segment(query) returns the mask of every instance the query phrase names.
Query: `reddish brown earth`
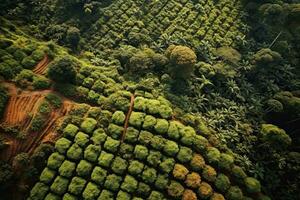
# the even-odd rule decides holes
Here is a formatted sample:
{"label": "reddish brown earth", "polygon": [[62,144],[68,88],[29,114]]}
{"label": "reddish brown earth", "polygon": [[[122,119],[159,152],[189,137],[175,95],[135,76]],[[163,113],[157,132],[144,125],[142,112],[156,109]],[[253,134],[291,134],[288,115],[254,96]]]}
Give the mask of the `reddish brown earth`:
{"label": "reddish brown earth", "polygon": [[31,123],[33,117],[31,117],[30,114],[33,116],[38,112],[38,108],[43,101],[46,95],[50,93],[55,93],[51,90],[35,91],[23,91],[17,88],[14,84],[10,83],[3,83],[8,89],[10,97],[8,102],[2,119],[0,122],[1,125],[7,127],[16,127],[21,132],[25,134],[24,139],[19,139],[13,136],[8,133],[2,133],[9,146],[0,152],[0,160],[12,161],[12,158],[19,153],[24,152],[28,153],[31,155],[36,148],[42,143],[52,143],[58,138],[58,134],[56,133],[56,129],[60,122],[62,121],[63,117],[67,115],[72,108],[74,104],[73,102],[65,98],[61,97],[63,101],[62,106],[58,109],[54,109],[47,117],[47,119],[43,126],[41,131],[37,132],[33,132],[29,130]]}
{"label": "reddish brown earth", "polygon": [[50,59],[49,59],[48,55],[45,55],[43,59],[39,62],[33,70],[33,72],[40,75],[44,75],[45,74],[49,63],[50,63]]}
{"label": "reddish brown earth", "polygon": [[122,142],[124,141],[128,127],[129,120],[132,112],[133,110],[134,103],[135,97],[134,95],[131,95],[130,106],[125,119],[124,127],[122,136],[121,141]]}

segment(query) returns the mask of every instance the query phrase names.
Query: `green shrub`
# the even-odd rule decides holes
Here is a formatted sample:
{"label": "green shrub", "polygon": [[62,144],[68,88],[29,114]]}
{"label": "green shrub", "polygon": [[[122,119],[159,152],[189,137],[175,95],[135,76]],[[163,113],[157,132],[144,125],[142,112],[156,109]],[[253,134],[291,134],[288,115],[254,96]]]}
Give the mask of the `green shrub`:
{"label": "green shrub", "polygon": [[84,132],[78,132],[75,137],[75,140],[74,140],[76,144],[80,145],[79,146],[84,148],[88,143],[89,141],[89,137],[88,135],[83,133]]}
{"label": "green shrub", "polygon": [[47,89],[51,86],[51,82],[46,78],[42,76],[35,76],[34,75],[32,84],[34,88],[38,90],[41,89]]}
{"label": "green shrub", "polygon": [[153,134],[147,131],[141,131],[139,135],[138,141],[140,141],[138,142],[144,145],[150,144],[152,137],[153,139]]}
{"label": "green shrub", "polygon": [[201,182],[201,178],[199,174],[195,172],[193,172],[189,174],[186,176],[185,184],[189,187],[192,188],[197,188],[199,187]]}
{"label": "green shrub", "polygon": [[65,158],[64,156],[59,154],[60,153],[54,152],[56,153],[52,153],[48,160],[47,165],[50,168],[54,170],[58,169],[64,160]]}
{"label": "green shrub", "polygon": [[157,122],[155,126],[154,127],[156,132],[160,134],[164,134],[167,133],[169,126],[169,124],[167,120],[163,119],[157,119]]}
{"label": "green shrub", "polygon": [[186,79],[190,77],[193,72],[195,63],[196,63],[197,59],[197,57],[195,53],[190,48],[183,46],[179,46],[171,45],[166,51],[165,53],[170,62],[171,66],[170,69],[171,75],[175,78],[181,78]]}
{"label": "green shrub", "polygon": [[208,165],[206,165],[203,170],[202,175],[203,178],[210,182],[214,182],[216,178],[217,174],[216,170],[212,167]]}
{"label": "green shrub", "polygon": [[191,149],[187,147],[181,146],[179,151],[177,155],[177,158],[180,162],[185,163],[186,163],[192,160],[192,156],[193,152],[192,149]]}
{"label": "green shrub", "polygon": [[225,192],[230,188],[231,184],[230,186],[230,181],[228,177],[227,176],[223,174],[219,174],[216,179],[215,184],[216,188],[220,191],[223,192]]}
{"label": "green shrub", "polygon": [[262,124],[261,133],[261,137],[263,141],[269,144],[276,149],[284,149],[288,147],[291,143],[292,141],[289,135],[287,135],[285,131],[282,129],[281,129],[274,125],[270,124]]}
{"label": "green shrub", "polygon": [[124,112],[120,111],[116,111],[113,115],[112,118],[112,122],[118,125],[124,125],[125,120],[126,116],[125,116]]}
{"label": "green shrub", "polygon": [[231,200],[243,200],[243,195],[242,191],[239,187],[235,186],[231,186],[233,187],[230,187],[226,194],[226,199]]}
{"label": "green shrub", "polygon": [[32,57],[28,56],[29,57],[25,57],[22,61],[21,63],[24,68],[27,69],[33,69],[36,65],[37,63]]}
{"label": "green shrub", "polygon": [[144,197],[148,197],[151,191],[151,187],[148,185],[142,182],[139,182],[137,190],[137,194],[138,194]]}
{"label": "green shrub", "polygon": [[165,153],[169,156],[174,156],[178,153],[179,149],[179,148],[177,143],[173,141],[167,140],[163,150],[164,150]]}
{"label": "green shrub", "polygon": [[139,131],[132,127],[128,127],[127,132],[126,130],[125,141],[131,143],[135,143],[137,140],[139,136]]}
{"label": "green shrub", "polygon": [[169,173],[172,171],[175,164],[175,160],[172,158],[166,158],[168,159],[164,159],[160,164],[159,167],[162,172],[163,170],[163,172],[168,174]]}
{"label": "green shrub", "polygon": [[81,160],[78,165],[76,169],[77,176],[78,175],[82,177],[88,177],[90,175],[93,168],[93,165],[87,161],[85,160]]}
{"label": "green shrub", "polygon": [[156,181],[155,182],[155,187],[161,190],[162,190],[166,189],[169,184],[169,182],[168,175],[166,174],[159,174],[157,177]]}
{"label": "green shrub", "polygon": [[99,194],[100,194],[100,190],[96,184],[89,182],[84,190],[82,194],[82,197],[87,200],[96,200]]}
{"label": "green shrub", "polygon": [[207,139],[202,136],[198,135],[197,134],[194,138],[194,143],[193,147],[198,151],[202,153],[206,151],[205,150],[207,149],[209,143]]}
{"label": "green shrub", "polygon": [[119,174],[123,174],[127,168],[128,164],[128,162],[120,157],[116,157],[112,163],[111,168],[114,173]]}
{"label": "green shrub", "polygon": [[143,125],[143,129],[145,129],[151,131],[153,129],[157,122],[156,118],[150,115],[146,115],[144,119]]}
{"label": "green shrub", "polygon": [[131,195],[127,193],[122,191],[121,189],[117,194],[117,196],[116,200],[130,200],[131,199]]}
{"label": "green shrub", "polygon": [[144,146],[140,145],[136,145],[134,150],[134,154],[137,159],[142,160],[146,159],[148,155],[148,149]]}
{"label": "green shrub", "polygon": [[155,183],[153,182],[155,181],[157,176],[157,172],[154,168],[146,167],[145,168],[142,174],[142,176],[143,181],[144,181],[149,184]]}
{"label": "green shrub", "polygon": [[208,147],[207,149],[206,156],[207,159],[210,164],[214,164],[219,162],[220,156],[220,151],[216,148],[212,147]]}
{"label": "green shrub", "polygon": [[208,183],[204,182],[202,182],[199,187],[198,189],[198,193],[200,197],[200,198],[205,199],[209,198],[213,193],[213,189],[212,188]]}
{"label": "green shrub", "polygon": [[161,105],[159,109],[159,113],[162,118],[167,119],[171,118],[173,113],[173,111],[171,107],[166,105]]}
{"label": "green shrub", "polygon": [[34,60],[38,62],[39,61],[43,59],[45,55],[45,52],[43,50],[37,49],[38,50],[34,50],[31,55],[31,56]]}
{"label": "green shrub", "polygon": [[5,49],[11,46],[12,44],[13,46],[13,41],[10,40],[5,38],[1,38],[0,41],[0,49]]}
{"label": "green shrub", "polygon": [[117,152],[118,148],[120,144],[120,141],[112,139],[111,137],[107,137],[107,139],[105,143],[104,144],[104,149],[105,149],[110,152]]}
{"label": "green shrub", "polygon": [[254,53],[253,59],[254,57],[254,62],[258,65],[264,66],[265,65],[275,64],[281,61],[282,60],[282,56],[277,52],[267,48],[262,48],[264,49],[260,49],[255,55]]}
{"label": "green shrub", "polygon": [[121,189],[127,192],[131,193],[135,192],[135,189],[136,191],[138,185],[138,181],[133,177],[129,175],[126,175],[126,176],[123,183],[122,182]]}
{"label": "green shrub", "polygon": [[219,161],[219,167],[222,169],[230,170],[232,167],[234,163],[234,157],[230,155],[225,153],[221,153]]}
{"label": "green shrub", "polygon": [[[145,113],[147,106],[147,104],[148,100],[146,98],[138,96],[138,97],[135,98],[134,105],[134,109],[141,111],[144,111]],[[150,117],[152,117],[151,115]]]}
{"label": "green shrub", "polygon": [[35,115],[31,122],[30,127],[30,131],[35,132],[41,131],[46,121],[45,117],[40,114],[36,114],[38,115]]}
{"label": "green shrub", "polygon": [[129,120],[129,124],[135,127],[140,128],[141,128],[145,117],[145,114],[140,112],[132,112],[130,117]]}
{"label": "green shrub", "polygon": [[73,194],[77,195],[81,195],[82,192],[85,187],[87,181],[84,179],[79,177],[76,177],[72,178],[71,182],[68,188],[68,191],[72,193]]}
{"label": "green shrub", "polygon": [[160,192],[156,191],[151,191],[151,192],[147,200],[160,200],[164,199],[164,195]]}
{"label": "green shrub", "polygon": [[168,187],[168,195],[172,196],[170,197],[178,198],[182,196],[184,191],[184,187],[178,182],[174,181],[171,181],[170,185]]}
{"label": "green shrub", "polygon": [[98,166],[96,166],[93,170],[92,174],[91,175],[91,180],[92,180],[96,183],[102,185],[104,184],[105,179],[107,175],[107,171],[104,169]]}
{"label": "green shrub", "polygon": [[184,145],[188,146],[192,146],[196,137],[196,135],[195,131],[192,127],[186,126],[188,127],[184,127],[184,128],[179,130],[179,131],[181,135],[182,136],[180,140]]}
{"label": "green shrub", "polygon": [[107,167],[107,169],[110,165],[114,157],[114,155],[106,152],[105,151],[101,151],[98,161],[98,163],[100,166]]}
{"label": "green shrub", "polygon": [[161,158],[162,156],[160,152],[158,151],[156,151],[150,150],[149,154],[147,158],[147,162],[151,165],[156,167],[157,166],[161,163]]}
{"label": "green shrub", "polygon": [[163,150],[163,149],[165,145],[166,139],[159,135],[156,135],[151,138],[151,143],[150,143],[153,148],[157,150]]}
{"label": "green shrub", "polygon": [[92,89],[99,93],[102,93],[106,86],[106,85],[103,81],[99,80],[97,80],[96,82],[95,80],[94,86],[93,84]]}
{"label": "green shrub", "polygon": [[178,140],[180,137],[179,129],[182,125],[179,122],[175,121],[171,121],[169,126],[168,131],[167,133],[169,138],[176,140]]}
{"label": "green shrub", "polygon": [[67,193],[64,195],[62,200],[77,200],[77,196],[76,198],[75,196],[68,193]]}
{"label": "green shrub", "polygon": [[101,150],[101,147],[97,145],[98,146],[90,144],[85,150],[84,153],[84,159],[85,159],[91,162],[96,162]]}
{"label": "green shrub", "polygon": [[76,166],[77,165],[73,162],[66,160],[62,163],[62,164],[59,169],[59,174],[64,177],[68,178],[72,177],[73,174],[75,170]]}
{"label": "green shrub", "polygon": [[55,147],[58,152],[62,154],[65,154],[69,148],[71,146],[72,142],[65,138],[60,138],[62,139],[57,140],[56,144],[55,142]]}
{"label": "green shrub", "polygon": [[89,134],[91,134],[95,128],[97,124],[97,121],[95,119],[91,118],[86,118],[82,123],[81,125],[81,129],[85,132]]}
{"label": "green shrub", "polygon": [[100,128],[96,129],[93,133],[93,137],[92,135],[91,139],[95,145],[99,145],[103,144],[106,140],[107,136],[103,128]]}
{"label": "green shrub", "polygon": [[118,176],[114,174],[110,174],[112,175],[108,175],[105,181],[104,186],[106,188],[113,191],[118,191],[118,190],[120,186],[120,182],[122,181],[122,177]]}
{"label": "green shrub", "polygon": [[82,156],[83,152],[80,146],[76,144],[73,144],[69,149],[67,152],[67,157],[72,160],[76,160],[77,161],[81,159],[83,155]]}
{"label": "green shrub", "polygon": [[50,169],[46,167],[42,172],[40,176],[40,181],[46,184],[49,184],[54,180],[56,173],[55,171]]}
{"label": "green shrub", "polygon": [[0,77],[1,75],[4,79],[9,80],[13,78],[14,78],[15,75],[13,71],[9,65],[3,62],[1,63],[0,64]]}
{"label": "green shrub", "polygon": [[185,180],[186,177],[189,172],[189,170],[184,166],[180,164],[175,164],[173,171],[173,174],[174,178],[181,180]]}
{"label": "green shrub", "polygon": [[61,198],[59,196],[52,193],[48,193],[44,200],[60,200]]}
{"label": "green shrub", "polygon": [[245,178],[244,182],[247,192],[252,193],[257,193],[261,191],[261,187],[260,183],[257,179],[250,177],[246,177],[248,178]]}
{"label": "green shrub", "polygon": [[50,188],[53,192],[59,195],[63,195],[67,190],[68,188],[69,180],[60,176],[59,176],[57,177],[56,177],[53,183]]}
{"label": "green shrub", "polygon": [[67,137],[73,139],[75,136],[79,129],[78,127],[72,124],[69,124],[64,128],[63,132],[65,137]]}
{"label": "green shrub", "polygon": [[160,101],[151,99],[152,100],[148,100],[147,105],[147,111],[150,113],[148,114],[157,115],[159,113]]}
{"label": "green shrub", "polygon": [[114,193],[111,192],[111,191],[103,189],[98,199],[99,200],[114,200]]}
{"label": "green shrub", "polygon": [[[54,61],[49,65],[48,70],[48,77],[54,81],[56,82],[63,83],[75,83],[76,73],[76,69],[78,64],[72,59],[69,57],[63,57],[65,58],[60,58]],[[24,59],[22,62],[23,63]]]}
{"label": "green shrub", "polygon": [[243,183],[244,180],[247,176],[243,169],[241,167],[234,165],[231,170],[231,173],[235,181],[237,181],[239,183]]}
{"label": "green shrub", "polygon": [[119,151],[121,156],[125,159],[131,159],[133,156],[134,147],[131,145],[126,143],[122,143],[120,147],[120,150]]}
{"label": "green shrub", "polygon": [[144,164],[138,161],[134,160],[132,160],[132,162],[131,160],[128,168],[128,172],[132,175],[137,175],[141,174],[144,168]]}
{"label": "green shrub", "polygon": [[87,88],[91,88],[94,83],[94,79],[92,78],[88,77],[84,79],[82,85]]}
{"label": "green shrub", "polygon": [[49,189],[49,187],[43,183],[39,182],[37,182],[32,189],[30,193],[29,198],[33,200],[39,200],[44,199],[44,198],[46,195]]}

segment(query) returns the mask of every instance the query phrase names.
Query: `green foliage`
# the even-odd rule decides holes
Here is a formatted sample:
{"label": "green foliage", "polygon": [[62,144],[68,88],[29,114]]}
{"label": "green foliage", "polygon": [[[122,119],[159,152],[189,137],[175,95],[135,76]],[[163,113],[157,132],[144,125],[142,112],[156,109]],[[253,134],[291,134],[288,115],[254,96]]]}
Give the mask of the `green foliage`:
{"label": "green foliage", "polygon": [[55,170],[59,168],[63,162],[65,158],[64,156],[59,154],[59,153],[56,152],[52,154],[51,155],[48,160],[47,166],[52,169]]}
{"label": "green foliage", "polygon": [[98,164],[101,166],[105,167],[109,167],[112,162],[112,161],[114,157],[114,155],[110,153],[104,152],[106,151],[101,151],[100,155],[98,159]]}
{"label": "green foliage", "polygon": [[159,174],[155,182],[155,187],[162,190],[166,189],[169,183],[168,175],[166,174]]}
{"label": "green foliage", "polygon": [[8,100],[8,95],[6,89],[4,87],[0,86],[0,116],[1,116],[5,108],[6,104]]}
{"label": "green foliage", "polygon": [[61,83],[73,83],[75,82],[76,72],[77,65],[78,65],[75,61],[68,57],[63,57],[65,58],[60,58],[56,60],[51,63],[48,70],[48,77],[54,81]]}
{"label": "green foliage", "polygon": [[137,140],[139,136],[139,131],[134,128],[130,127],[128,127],[126,132],[125,139],[126,142],[132,143],[134,144]]}
{"label": "green foliage", "polygon": [[154,183],[157,177],[157,172],[154,168],[146,167],[145,168],[142,174],[142,176],[143,181],[147,182],[146,183],[150,184]]}
{"label": "green foliage", "polygon": [[137,159],[142,160],[146,159],[146,158],[148,155],[148,149],[144,146],[140,145],[136,145],[134,150],[134,154]]}
{"label": "green foliage", "polygon": [[42,172],[40,176],[40,181],[46,184],[50,184],[54,179],[55,178],[56,172],[46,167]]}
{"label": "green foliage", "polygon": [[117,151],[120,144],[120,141],[112,139],[113,138],[107,137],[107,139],[105,143],[104,144],[104,149],[105,149],[110,152],[114,152],[113,153]]}
{"label": "green foliage", "polygon": [[84,159],[86,159],[88,161],[92,162],[96,162],[100,153],[101,149],[101,147],[99,146],[95,146],[97,145],[90,144],[84,151]]}
{"label": "green foliage", "polygon": [[100,190],[97,185],[91,182],[89,182],[84,190],[82,194],[83,198],[89,200],[93,200],[97,198],[100,193]]}
{"label": "green foliage", "polygon": [[75,172],[76,164],[73,162],[66,160],[62,163],[62,164],[59,169],[59,174],[64,177],[68,178],[72,177],[73,173]]}
{"label": "green foliage", "polygon": [[216,179],[217,174],[216,170],[212,167],[208,165],[206,165],[203,170],[202,175],[203,178],[210,182],[214,182]]}
{"label": "green foliage", "polygon": [[83,151],[81,147],[77,144],[73,144],[69,149],[67,152],[67,157],[72,160],[76,160],[77,161],[81,159],[83,155]]}
{"label": "green foliage", "polygon": [[166,158],[168,159],[164,159],[160,164],[159,167],[163,172],[168,174],[169,173],[172,171],[175,164],[175,160],[172,158]]}
{"label": "green foliage", "polygon": [[122,111],[117,111],[113,114],[112,118],[112,122],[117,124],[118,125],[123,125],[125,121],[126,116],[125,115]]}
{"label": "green foliage", "polygon": [[224,192],[228,190],[231,185],[230,186],[230,181],[228,177],[227,176],[223,174],[219,174],[216,179],[215,184],[216,188],[220,191]]}
{"label": "green foliage", "polygon": [[121,189],[117,194],[117,196],[116,200],[130,200],[131,198],[130,194],[127,193],[122,191]]}
{"label": "green foliage", "polygon": [[140,112],[132,112],[130,117],[129,120],[129,124],[135,127],[139,128],[141,127],[144,120],[145,114]]}
{"label": "green foliage", "polygon": [[147,131],[141,131],[139,135],[138,141],[142,144],[147,145],[148,143],[149,145],[153,136],[153,134]]}
{"label": "green foliage", "polygon": [[117,191],[118,190],[120,186],[120,182],[122,181],[122,177],[118,176],[114,174],[110,174],[112,175],[108,175],[106,178],[104,185],[104,187],[108,189],[113,191]]}
{"label": "green foliage", "polygon": [[158,151],[156,151],[150,150],[149,154],[147,158],[147,161],[150,165],[155,166],[155,167],[161,163],[161,158],[162,156],[160,152]]}
{"label": "green foliage", "polygon": [[192,160],[192,153],[193,153],[192,149],[191,149],[187,147],[181,146],[179,151],[177,155],[177,158],[180,162],[185,163],[186,163]]}
{"label": "green foliage", "polygon": [[120,157],[117,156],[112,163],[111,168],[114,173],[119,174],[124,174],[125,170],[127,169],[128,163],[128,162]]}
{"label": "green foliage", "polygon": [[179,164],[175,164],[173,171],[173,174],[174,178],[181,180],[185,180],[185,178],[189,172],[189,170],[183,165]]}
{"label": "green foliage", "polygon": [[178,153],[179,149],[178,144],[176,142],[168,140],[165,145],[164,148],[164,152],[169,156],[174,156]]}
{"label": "green foliage", "polygon": [[182,196],[184,191],[184,187],[178,182],[174,181],[171,181],[170,185],[168,187],[168,194],[172,197],[177,198]]}
{"label": "green foliage", "polygon": [[179,46],[171,45],[166,51],[165,53],[171,64],[170,69],[171,73],[174,78],[181,78],[186,79],[190,77],[193,72],[195,63],[196,63],[197,59],[197,57],[195,53],[190,48],[183,46]]}
{"label": "green foliage", "polygon": [[136,179],[133,177],[129,175],[127,175],[124,180],[124,181],[121,186],[121,189],[127,192],[131,193],[135,192],[135,191],[137,188],[138,183]]}
{"label": "green foliage", "polygon": [[236,186],[232,186],[232,188],[231,186],[227,192],[226,197],[226,199],[231,200],[242,200],[243,198],[243,194],[240,188]]}
{"label": "green foliage", "polygon": [[96,183],[102,185],[104,184],[105,179],[107,175],[107,171],[104,169],[98,166],[96,166],[93,170],[92,174],[91,175],[91,180],[92,180]]}
{"label": "green foliage", "polygon": [[53,93],[50,93],[45,96],[45,97],[48,102],[55,108],[60,108],[62,104],[62,102],[61,98],[57,95]]}
{"label": "green foliage", "polygon": [[151,190],[150,186],[142,182],[139,182],[137,190],[137,193],[142,196],[145,197],[149,196],[149,195],[151,191]]}
{"label": "green foliage", "polygon": [[62,154],[65,154],[67,150],[68,150],[71,145],[71,141],[65,138],[63,138],[59,139],[55,144],[55,147],[58,152]]}
{"label": "green foliage", "polygon": [[246,179],[244,180],[247,191],[247,192],[252,193],[257,193],[261,191],[261,187],[260,183],[257,179],[250,177],[246,177],[248,178],[244,178]]}
{"label": "green foliage", "polygon": [[57,176],[54,181],[50,188],[53,192],[59,195],[62,195],[67,191],[68,187],[68,183],[69,183],[68,179],[64,178],[60,176]]}
{"label": "green foliage", "polygon": [[216,148],[212,147],[208,147],[206,156],[208,161],[210,164],[214,163],[218,163],[220,158],[220,151]]}
{"label": "green foliage", "polygon": [[46,195],[49,189],[49,187],[43,183],[39,182],[35,184],[30,193],[30,199],[36,200],[43,199]]}
{"label": "green foliage", "polygon": [[79,129],[78,127],[72,124],[68,124],[64,129],[63,131],[64,135],[65,136],[72,139],[73,138],[74,138],[76,134]]}
{"label": "green foliage", "polygon": [[142,173],[144,166],[144,164],[136,160],[132,160],[132,162],[131,160],[128,168],[128,172],[133,175],[138,175]]}
{"label": "green foliage", "polygon": [[232,169],[232,167],[234,163],[234,157],[230,155],[225,153],[221,153],[219,161],[219,166],[221,169],[225,169],[228,170]]}
{"label": "green foliage", "polygon": [[107,136],[105,132],[102,128],[100,128],[96,129],[93,133],[93,137],[92,135],[91,139],[95,145],[99,145],[104,143],[106,140]]}
{"label": "green foliage", "polygon": [[79,177],[76,177],[72,178],[72,179],[68,188],[68,189],[72,194],[79,195],[81,194],[85,186],[87,181],[84,179]]}
{"label": "green foliage", "polygon": [[280,149],[288,147],[291,143],[292,142],[291,138],[287,135],[283,129],[281,129],[274,125],[270,124],[263,124],[261,130],[261,137],[263,141],[269,144],[274,148],[276,149]]}
{"label": "green foliage", "polygon": [[84,148],[87,144],[89,141],[89,137],[88,135],[83,133],[84,132],[78,132],[76,135],[74,140],[76,144],[80,145],[79,146]]}
{"label": "green foliage", "polygon": [[278,53],[269,49],[260,49],[254,56],[254,62],[259,65],[263,66],[264,65],[272,64],[276,64],[282,60],[282,56]]}
{"label": "green foliage", "polygon": [[81,160],[77,166],[76,171],[77,175],[78,175],[82,177],[87,177],[91,174],[93,166],[92,164],[85,160]]}
{"label": "green foliage", "polygon": [[22,61],[21,63],[24,68],[27,69],[32,69],[36,66],[37,62],[38,61],[36,61],[30,56],[26,57],[22,60]]}
{"label": "green foliage", "polygon": [[107,190],[104,189],[104,191],[103,189],[98,199],[99,200],[113,200],[114,199],[114,195],[111,191]]}
{"label": "green foliage", "polygon": [[92,133],[92,132],[95,128],[97,124],[97,121],[95,119],[91,118],[87,118],[82,122],[81,127],[81,129],[85,132],[89,134]]}
{"label": "green foliage", "polygon": [[157,119],[157,122],[155,126],[154,127],[155,131],[160,134],[164,134],[167,133],[169,126],[169,124],[167,120],[163,119]]}

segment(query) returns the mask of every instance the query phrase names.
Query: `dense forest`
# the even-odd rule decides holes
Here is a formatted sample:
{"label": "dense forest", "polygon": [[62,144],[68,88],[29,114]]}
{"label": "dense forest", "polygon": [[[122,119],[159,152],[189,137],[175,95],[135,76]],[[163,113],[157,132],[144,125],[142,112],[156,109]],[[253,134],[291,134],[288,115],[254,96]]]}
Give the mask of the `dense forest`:
{"label": "dense forest", "polygon": [[0,199],[9,200],[83,200],[195,200],[199,199],[222,200],[300,200],[300,4],[299,0],[0,0]]}

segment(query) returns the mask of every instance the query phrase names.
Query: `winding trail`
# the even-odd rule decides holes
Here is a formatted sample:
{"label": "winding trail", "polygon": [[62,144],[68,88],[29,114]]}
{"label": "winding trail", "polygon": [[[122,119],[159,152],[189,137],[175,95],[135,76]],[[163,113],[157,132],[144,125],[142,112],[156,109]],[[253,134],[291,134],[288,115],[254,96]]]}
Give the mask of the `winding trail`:
{"label": "winding trail", "polygon": [[123,143],[125,138],[128,127],[130,117],[133,110],[135,97],[132,93],[131,97],[129,110],[128,110],[125,120],[123,132],[121,140],[121,143]]}

